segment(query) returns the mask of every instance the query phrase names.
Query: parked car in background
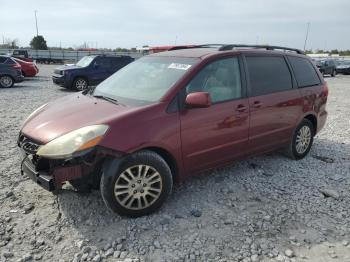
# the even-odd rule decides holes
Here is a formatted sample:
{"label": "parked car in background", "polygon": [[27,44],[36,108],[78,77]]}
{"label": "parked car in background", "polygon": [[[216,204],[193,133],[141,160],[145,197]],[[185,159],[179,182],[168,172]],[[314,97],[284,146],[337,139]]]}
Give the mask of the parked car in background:
{"label": "parked car in background", "polygon": [[332,59],[323,59],[321,60],[316,60],[316,65],[319,70],[322,74],[323,76],[327,74],[331,75],[333,77],[335,76],[337,72],[336,69],[336,64],[334,60]]}
{"label": "parked car in background", "polygon": [[296,160],[304,158],[310,150],[315,136],[324,126],[327,116],[326,106],[328,87],[322,76],[310,59],[301,50],[279,47],[267,46],[225,45],[213,47],[207,45],[202,47],[157,53],[142,58],[125,67],[93,89],[86,90],[80,94],[72,94],[42,106],[29,115],[19,133],[18,145],[23,153],[21,170],[39,185],[50,191],[57,191],[68,180],[75,188],[100,187],[103,200],[110,209],[122,215],[134,217],[148,214],[159,208],[170,194],[174,180],[180,180],[205,170],[228,164],[235,160],[284,148],[287,155]]}
{"label": "parked car in background", "polygon": [[16,61],[17,63],[21,65],[21,67],[22,73],[24,77],[33,77],[38,74],[39,70],[35,63],[33,62],[28,62],[21,59],[12,57],[12,59]]}
{"label": "parked car in background", "polygon": [[82,58],[77,64],[73,65],[66,65],[55,69],[52,78],[53,82],[58,85],[66,88],[80,91],[88,88],[88,86],[93,86],[98,84],[134,60],[131,56],[119,56],[97,55],[90,55]]}
{"label": "parked car in background", "polygon": [[345,61],[341,61],[337,66],[336,69],[337,73],[344,74],[350,74],[350,60],[343,60]]}
{"label": "parked car in background", "polygon": [[29,59],[28,51],[24,49],[13,49],[15,50],[11,50],[8,55],[14,58],[20,59],[27,62],[34,62],[34,60],[30,58]]}
{"label": "parked car in background", "polygon": [[0,87],[7,88],[12,87],[15,83],[22,82],[24,78],[22,74],[21,67],[21,65],[16,62],[13,58],[6,56],[0,56]]}

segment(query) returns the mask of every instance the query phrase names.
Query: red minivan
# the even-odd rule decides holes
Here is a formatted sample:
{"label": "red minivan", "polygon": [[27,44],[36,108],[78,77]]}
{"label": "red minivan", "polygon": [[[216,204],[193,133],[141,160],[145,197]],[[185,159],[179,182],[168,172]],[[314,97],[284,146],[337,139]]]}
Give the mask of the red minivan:
{"label": "red minivan", "polygon": [[20,132],[18,144],[23,154],[21,170],[32,178],[37,184],[50,191],[57,192],[67,180],[78,190],[88,190],[92,188],[100,188],[103,200],[110,209],[119,214],[134,217],[148,214],[159,208],[170,194],[173,182],[205,170],[228,164],[235,160],[283,148],[292,159],[301,159],[309,153],[315,135],[324,125],[327,117],[326,106],[328,88],[320,73],[310,59],[300,50],[274,46],[206,45],[148,55],[126,66],[93,89],[70,95],[44,105],[33,112],[26,120]]}

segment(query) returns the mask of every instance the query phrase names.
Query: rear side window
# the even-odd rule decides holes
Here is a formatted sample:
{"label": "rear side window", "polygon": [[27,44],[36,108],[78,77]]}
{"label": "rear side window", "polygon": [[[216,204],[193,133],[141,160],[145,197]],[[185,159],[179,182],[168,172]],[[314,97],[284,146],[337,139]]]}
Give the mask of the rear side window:
{"label": "rear side window", "polygon": [[284,58],[276,56],[247,56],[246,59],[247,64],[250,83],[251,91],[251,96],[256,96],[263,95],[271,93],[289,90],[293,88],[292,82],[292,78],[288,67]]}
{"label": "rear side window", "polygon": [[0,63],[3,63],[8,59],[4,57],[0,57]]}
{"label": "rear side window", "polygon": [[8,58],[5,63],[6,64],[16,64],[16,63],[13,59],[9,58]]}
{"label": "rear side window", "polygon": [[320,84],[320,80],[317,74],[315,69],[312,64],[309,60],[304,58],[296,57],[289,56],[288,58],[290,62],[293,71],[298,85],[298,87],[304,87],[318,85]]}
{"label": "rear side window", "polygon": [[129,59],[128,58],[120,57],[114,57],[116,58],[111,58],[112,66],[115,67],[122,67],[128,64],[129,63]]}
{"label": "rear side window", "polygon": [[111,58],[105,57],[98,57],[96,60],[95,65],[96,63],[99,67],[104,68],[108,68],[106,69],[110,68],[111,64]]}

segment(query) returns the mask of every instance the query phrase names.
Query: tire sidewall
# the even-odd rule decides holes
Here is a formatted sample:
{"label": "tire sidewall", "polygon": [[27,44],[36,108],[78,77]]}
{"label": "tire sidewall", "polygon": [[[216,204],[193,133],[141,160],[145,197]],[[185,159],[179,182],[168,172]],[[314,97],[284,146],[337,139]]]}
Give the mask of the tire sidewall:
{"label": "tire sidewall", "polygon": [[9,88],[13,87],[14,83],[14,80],[11,76],[7,75],[1,75],[0,77],[0,81],[1,79],[1,78],[5,77],[9,77],[12,81],[12,84],[8,87],[3,86],[1,83],[1,81],[0,82],[0,87],[3,88]]}
{"label": "tire sidewall", "polygon": [[[74,79],[73,84],[73,89],[79,91],[83,91],[88,88],[88,81],[84,78],[82,77],[78,77]],[[76,84],[78,80],[82,80],[86,82],[86,88],[81,90],[77,88]]]}
{"label": "tire sidewall", "polygon": [[[169,167],[164,160],[160,156],[153,152],[149,151],[140,151],[140,152],[127,156],[120,160],[118,165],[116,167],[108,168],[104,169],[101,179],[101,185],[100,183],[102,197],[105,203],[112,211],[117,213],[122,216],[137,217],[150,214],[160,208],[170,194],[172,190],[172,175]],[[144,209],[140,210],[134,210],[128,209],[119,204],[115,197],[114,192],[114,187],[117,180],[122,173],[124,171],[128,168],[140,164],[144,165],[148,165],[156,169],[159,173],[162,179],[162,191],[158,199],[150,206]]]}
{"label": "tire sidewall", "polygon": [[[308,119],[303,119],[303,121],[299,124],[294,133],[293,138],[291,145],[292,153],[295,159],[299,160],[303,158],[308,154],[311,149],[313,143],[313,139],[315,134],[314,128],[315,130],[315,128],[311,122],[312,121],[306,120]],[[309,145],[307,149],[304,153],[301,154],[297,152],[296,147],[296,141],[297,135],[299,131],[303,126],[308,126],[310,129],[311,133],[311,137]]]}

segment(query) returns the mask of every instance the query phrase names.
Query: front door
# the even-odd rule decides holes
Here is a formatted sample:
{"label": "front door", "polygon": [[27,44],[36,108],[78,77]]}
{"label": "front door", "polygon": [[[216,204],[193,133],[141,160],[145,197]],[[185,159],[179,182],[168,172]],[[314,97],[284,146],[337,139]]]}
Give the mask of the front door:
{"label": "front door", "polygon": [[186,94],[201,91],[210,93],[212,104],[209,108],[188,108],[180,113],[183,160],[186,171],[193,172],[212,167],[222,164],[245,154],[248,141],[249,109],[248,100],[245,96],[245,94],[241,79],[240,61],[237,56],[228,58],[217,60],[208,64],[194,77],[186,87]]}
{"label": "front door", "polygon": [[110,58],[104,57],[97,57],[93,63],[93,67],[92,69],[93,71],[91,75],[91,81],[93,85],[97,85],[98,84],[107,78],[112,74],[110,71],[111,63]]}

